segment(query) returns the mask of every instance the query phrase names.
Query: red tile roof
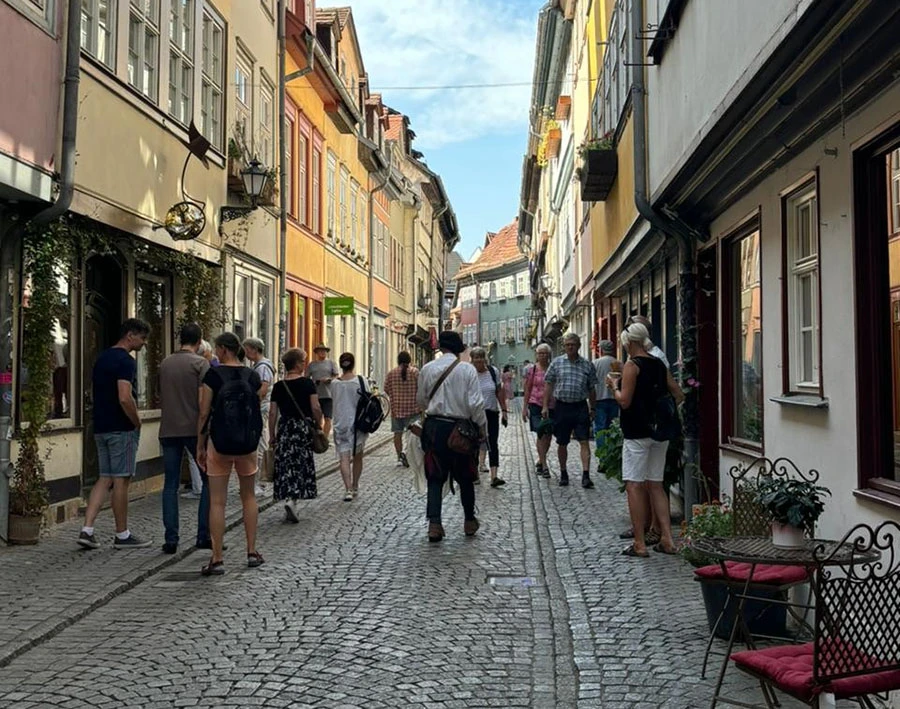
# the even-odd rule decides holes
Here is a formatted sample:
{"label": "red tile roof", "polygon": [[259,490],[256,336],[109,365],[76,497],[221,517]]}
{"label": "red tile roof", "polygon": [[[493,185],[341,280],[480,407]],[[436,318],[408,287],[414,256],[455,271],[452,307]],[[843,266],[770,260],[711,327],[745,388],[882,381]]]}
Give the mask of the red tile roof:
{"label": "red tile roof", "polygon": [[385,133],[385,138],[388,140],[399,140],[401,136],[401,132],[403,129],[404,117],[399,114],[390,114],[387,116],[388,124],[388,128]]}
{"label": "red tile roof", "polygon": [[478,258],[472,263],[463,264],[456,276],[456,280],[477,274],[487,272],[506,265],[526,260],[525,256],[518,246],[518,217],[494,235],[490,231],[487,236],[488,242]]}

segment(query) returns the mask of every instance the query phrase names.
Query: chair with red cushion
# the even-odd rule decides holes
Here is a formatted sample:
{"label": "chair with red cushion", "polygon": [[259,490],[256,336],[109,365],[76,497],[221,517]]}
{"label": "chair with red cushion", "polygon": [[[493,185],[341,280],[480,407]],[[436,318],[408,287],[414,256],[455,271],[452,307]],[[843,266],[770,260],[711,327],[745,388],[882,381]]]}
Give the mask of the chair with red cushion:
{"label": "chair with red cushion", "polygon": [[[813,469],[804,473],[790,460],[784,457],[773,460],[762,457],[743,465],[736,465],[728,472],[732,479],[732,535],[738,537],[766,537],[771,535],[771,522],[766,512],[756,503],[756,489],[759,480],[764,477],[798,478],[815,482],[819,479],[819,472]],[[791,588],[805,584],[808,580],[808,573],[805,568],[797,566],[769,565],[755,565],[730,561],[695,568],[695,580],[723,584],[737,591],[743,591],[748,577],[752,573],[749,589],[759,591],[769,598],[775,596],[780,603],[786,603]],[[701,677],[705,678],[709,658],[717,631],[729,608],[730,599],[720,613],[710,633],[703,659]]]}
{"label": "chair with red cushion", "polygon": [[[864,707],[876,709],[869,696],[900,690],[900,572],[900,524],[887,520],[874,530],[866,525],[855,526],[842,541],[853,546],[854,559],[860,560],[875,552],[881,553],[879,560],[860,563],[846,562],[836,566],[827,565],[828,557],[823,558],[815,573],[815,629],[813,642],[800,645],[784,645],[734,653],[730,657],[738,668],[760,680],[770,688],[782,691],[813,707],[824,706],[825,700],[852,699]],[[764,694],[767,704],[771,706],[770,699]]]}

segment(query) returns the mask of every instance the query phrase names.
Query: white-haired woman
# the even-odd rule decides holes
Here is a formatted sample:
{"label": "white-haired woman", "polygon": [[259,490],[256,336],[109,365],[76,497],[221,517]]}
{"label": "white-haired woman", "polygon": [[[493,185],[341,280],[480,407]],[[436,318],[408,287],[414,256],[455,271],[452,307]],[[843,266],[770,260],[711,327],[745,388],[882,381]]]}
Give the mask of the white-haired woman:
{"label": "white-haired woman", "polygon": [[641,323],[632,323],[621,332],[620,342],[630,357],[623,367],[621,379],[612,374],[608,375],[607,382],[621,408],[621,426],[624,439],[622,457],[622,476],[625,483],[630,515],[634,531],[634,541],[622,553],[627,556],[648,557],[644,533],[649,514],[648,501],[661,525],[659,543],[654,546],[655,551],[670,554],[676,552],[671,530],[668,498],[663,486],[668,441],[655,441],[651,436],[650,418],[658,398],[668,390],[679,404],[683,399],[683,394],[661,361],[648,353],[652,345],[647,328]]}
{"label": "white-haired woman", "polygon": [[497,487],[505,485],[505,481],[498,476],[499,458],[499,431],[501,423],[505,427],[508,423],[508,404],[498,370],[488,362],[486,349],[479,347],[475,347],[470,350],[470,360],[476,370],[482,395],[487,423],[487,431],[486,452],[483,448],[480,454],[480,462],[483,466],[485,451],[489,460],[490,478],[491,487]]}
{"label": "white-haired woman", "polygon": [[[545,478],[550,478],[550,472],[547,463],[547,456],[552,440],[552,424],[545,423],[541,414],[544,392],[544,378],[551,361],[552,351],[550,345],[543,343],[536,347],[536,363],[526,370],[524,380],[524,395],[523,420],[529,423],[530,430],[537,435],[536,444],[537,460],[535,473]],[[551,419],[553,401],[551,401]]]}

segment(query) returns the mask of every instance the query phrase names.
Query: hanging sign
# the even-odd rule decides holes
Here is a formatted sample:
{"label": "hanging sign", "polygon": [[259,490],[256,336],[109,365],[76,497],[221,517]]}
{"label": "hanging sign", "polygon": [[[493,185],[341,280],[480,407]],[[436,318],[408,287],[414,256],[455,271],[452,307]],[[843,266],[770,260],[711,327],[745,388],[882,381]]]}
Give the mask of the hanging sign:
{"label": "hanging sign", "polygon": [[354,315],[355,309],[354,299],[351,297],[324,297],[324,314],[327,316],[339,316]]}

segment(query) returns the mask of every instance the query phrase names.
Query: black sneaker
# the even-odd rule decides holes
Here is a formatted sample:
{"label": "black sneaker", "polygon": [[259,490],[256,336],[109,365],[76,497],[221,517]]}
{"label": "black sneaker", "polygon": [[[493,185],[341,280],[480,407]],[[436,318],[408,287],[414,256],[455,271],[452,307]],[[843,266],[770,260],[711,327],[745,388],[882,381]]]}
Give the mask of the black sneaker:
{"label": "black sneaker", "polygon": [[[199,542],[195,545],[197,549],[201,549],[212,550],[212,544],[211,540],[205,540],[207,541]],[[228,544],[222,544],[222,551],[227,551],[228,547]]]}
{"label": "black sneaker", "polygon": [[564,472],[560,474],[559,482],[559,486],[563,487],[564,486],[568,486],[569,484],[569,480],[568,476],[566,472]]}
{"label": "black sneaker", "polygon": [[177,553],[177,544],[164,543],[162,546],[162,553],[172,555]]}
{"label": "black sneaker", "polygon": [[126,539],[121,539],[116,536],[113,546],[117,549],[131,549],[144,548],[149,546],[153,543],[148,540],[143,540],[131,533]]}
{"label": "black sneaker", "polygon": [[535,471],[536,475],[541,476],[543,473],[543,467],[540,463],[536,463],[535,466]]}
{"label": "black sneaker", "polygon": [[496,488],[502,486],[506,484],[506,481],[502,479],[498,478],[494,478],[491,482],[490,485],[492,488]]}
{"label": "black sneaker", "polygon": [[82,547],[86,549],[96,549],[100,547],[100,545],[96,540],[94,534],[88,534],[84,531],[82,531],[77,539],[77,543]]}
{"label": "black sneaker", "polygon": [[550,467],[544,467],[541,473],[541,477],[547,479],[551,478],[551,472],[549,468]]}
{"label": "black sneaker", "polygon": [[584,473],[582,479],[582,487],[586,489],[590,489],[594,488],[594,483],[592,482],[588,473]]}

